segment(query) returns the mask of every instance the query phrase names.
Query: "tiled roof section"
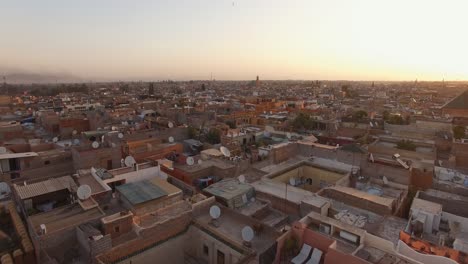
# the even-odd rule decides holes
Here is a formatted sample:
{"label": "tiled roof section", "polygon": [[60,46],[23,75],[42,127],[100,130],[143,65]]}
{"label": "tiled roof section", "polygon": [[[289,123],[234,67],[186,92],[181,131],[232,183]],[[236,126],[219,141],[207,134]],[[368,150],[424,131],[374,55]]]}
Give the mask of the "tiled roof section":
{"label": "tiled roof section", "polygon": [[468,89],[461,94],[450,101],[443,106],[443,108],[456,109],[468,109]]}
{"label": "tiled roof section", "polygon": [[49,179],[45,181],[24,185],[14,185],[14,188],[19,196],[22,200],[27,199],[41,195],[66,189],[70,190],[75,190],[77,186],[74,181],[70,176],[64,176],[62,177]]}
{"label": "tiled roof section", "polygon": [[129,183],[116,187],[117,189],[132,205],[136,205],[142,203],[162,197],[168,195],[165,191],[148,180],[143,181],[130,183]]}

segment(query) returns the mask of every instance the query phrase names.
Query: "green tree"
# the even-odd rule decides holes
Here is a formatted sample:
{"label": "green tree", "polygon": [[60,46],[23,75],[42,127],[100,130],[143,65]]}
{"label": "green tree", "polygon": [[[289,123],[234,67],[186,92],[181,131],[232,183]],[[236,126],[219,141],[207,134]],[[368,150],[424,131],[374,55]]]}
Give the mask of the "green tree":
{"label": "green tree", "polygon": [[188,126],[187,130],[188,134],[188,136],[191,140],[192,139],[196,138],[198,134],[197,129],[192,126]]}
{"label": "green tree", "polygon": [[236,126],[235,122],[231,120],[227,120],[225,123],[231,128],[229,129],[235,129],[236,127]]}
{"label": "green tree", "polygon": [[312,126],[312,121],[309,115],[303,113],[299,113],[299,115],[293,120],[292,125],[295,129],[310,129]]}
{"label": "green tree", "polygon": [[353,113],[353,119],[356,120],[362,120],[368,116],[368,113],[366,111],[362,110],[358,110]]}
{"label": "green tree", "polygon": [[455,126],[453,129],[453,134],[455,139],[460,139],[465,138],[466,134],[465,136],[465,127],[461,126]]}
{"label": "green tree", "polygon": [[417,146],[410,140],[402,140],[398,142],[396,148],[404,150],[415,151]]}
{"label": "green tree", "polygon": [[213,144],[219,144],[220,142],[220,132],[216,129],[210,129],[206,136],[206,139],[208,143]]}
{"label": "green tree", "polygon": [[382,116],[383,114],[383,118],[386,122],[390,117],[390,115],[389,111],[385,110],[384,112],[383,110]]}

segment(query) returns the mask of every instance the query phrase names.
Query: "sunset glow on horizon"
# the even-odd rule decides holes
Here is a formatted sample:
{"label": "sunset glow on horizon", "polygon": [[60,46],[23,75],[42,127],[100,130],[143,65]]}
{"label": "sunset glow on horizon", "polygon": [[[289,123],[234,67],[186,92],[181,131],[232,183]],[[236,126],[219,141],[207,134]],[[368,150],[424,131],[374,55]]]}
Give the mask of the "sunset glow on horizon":
{"label": "sunset glow on horizon", "polygon": [[214,79],[239,80],[254,79],[257,74],[263,79],[312,79],[383,80],[468,80],[468,36],[465,31],[468,21],[468,1],[425,1],[325,0],[283,1],[251,0],[235,1],[213,0],[191,1],[1,1],[0,6],[0,72],[20,70],[32,72],[65,72],[84,78],[99,80],[114,80],[209,79],[212,72]]}

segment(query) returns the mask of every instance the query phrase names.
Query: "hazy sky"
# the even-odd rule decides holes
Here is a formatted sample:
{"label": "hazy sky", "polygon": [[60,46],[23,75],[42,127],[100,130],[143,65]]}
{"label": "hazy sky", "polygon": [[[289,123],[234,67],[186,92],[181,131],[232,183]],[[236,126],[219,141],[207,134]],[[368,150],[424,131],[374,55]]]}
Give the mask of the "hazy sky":
{"label": "hazy sky", "polygon": [[468,79],[468,0],[304,0],[252,0],[234,1],[214,0],[120,1],[116,0],[40,1],[0,0],[0,67],[45,72],[68,72],[85,78],[124,79],[209,79],[211,71],[216,79],[254,79],[257,74],[263,79],[344,79],[367,80],[442,80]]}

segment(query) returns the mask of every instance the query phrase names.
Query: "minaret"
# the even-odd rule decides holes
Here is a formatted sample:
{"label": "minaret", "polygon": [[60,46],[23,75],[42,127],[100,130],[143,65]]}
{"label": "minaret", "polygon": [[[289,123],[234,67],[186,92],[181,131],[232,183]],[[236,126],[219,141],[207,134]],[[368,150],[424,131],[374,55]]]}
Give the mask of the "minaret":
{"label": "minaret", "polygon": [[258,88],[260,85],[259,77],[257,74],[256,81],[256,87]]}

